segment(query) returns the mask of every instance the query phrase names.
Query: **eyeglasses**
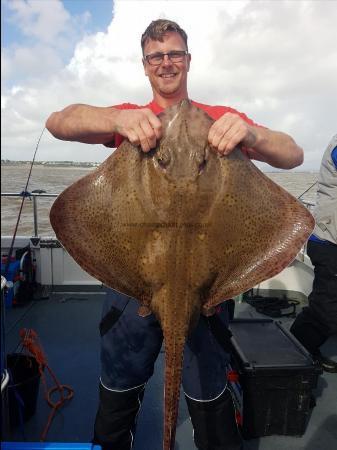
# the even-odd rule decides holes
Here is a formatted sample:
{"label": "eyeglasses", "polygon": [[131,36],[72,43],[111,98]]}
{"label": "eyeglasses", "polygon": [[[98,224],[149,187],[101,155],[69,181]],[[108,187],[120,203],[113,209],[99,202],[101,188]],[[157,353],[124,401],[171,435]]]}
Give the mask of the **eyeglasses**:
{"label": "eyeglasses", "polygon": [[151,54],[144,56],[145,60],[151,65],[159,65],[163,62],[165,54],[167,56],[171,62],[175,63],[183,61],[184,56],[188,54],[188,50],[177,50],[175,51],[171,51],[167,53],[163,53],[159,52]]}

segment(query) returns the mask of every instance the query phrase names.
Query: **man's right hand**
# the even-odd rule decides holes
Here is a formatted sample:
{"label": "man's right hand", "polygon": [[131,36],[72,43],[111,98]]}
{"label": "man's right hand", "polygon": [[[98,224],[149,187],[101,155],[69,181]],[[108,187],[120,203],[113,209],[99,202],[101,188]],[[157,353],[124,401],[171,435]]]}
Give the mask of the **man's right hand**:
{"label": "man's right hand", "polygon": [[160,121],[156,115],[148,108],[143,109],[127,110],[115,110],[115,132],[116,132],[125,137],[134,145],[140,145],[144,152],[147,152],[156,147],[156,141],[162,137],[162,126]]}
{"label": "man's right hand", "polygon": [[130,142],[136,145],[140,145],[143,151],[147,152],[156,145],[156,141],[162,136],[162,129],[161,122],[151,110],[146,108],[138,109],[121,110],[111,107],[99,107],[82,104],[74,104],[68,106],[62,110],[52,113],[49,117],[46,123],[46,127],[54,137],[63,140],[81,142],[91,144],[103,144],[113,141],[116,132],[130,140]]}

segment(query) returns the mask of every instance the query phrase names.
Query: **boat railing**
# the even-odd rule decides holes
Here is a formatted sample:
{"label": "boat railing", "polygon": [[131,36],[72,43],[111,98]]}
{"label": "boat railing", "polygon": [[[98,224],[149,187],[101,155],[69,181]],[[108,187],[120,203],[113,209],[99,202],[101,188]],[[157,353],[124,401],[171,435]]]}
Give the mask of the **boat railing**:
{"label": "boat railing", "polygon": [[42,190],[35,190],[30,192],[26,191],[22,191],[21,193],[7,192],[1,192],[1,197],[12,197],[19,198],[26,197],[32,199],[33,203],[33,217],[34,233],[33,237],[38,237],[39,224],[38,203],[38,198],[56,198],[60,194],[54,193],[47,193]]}

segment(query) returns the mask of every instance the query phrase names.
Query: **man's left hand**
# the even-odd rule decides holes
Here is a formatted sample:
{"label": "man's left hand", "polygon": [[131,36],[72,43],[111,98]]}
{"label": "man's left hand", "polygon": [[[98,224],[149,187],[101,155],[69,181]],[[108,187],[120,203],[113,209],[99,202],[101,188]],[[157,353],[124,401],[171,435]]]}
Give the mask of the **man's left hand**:
{"label": "man's left hand", "polygon": [[209,142],[220,154],[225,155],[229,154],[239,143],[249,148],[253,147],[257,140],[256,132],[253,127],[246,123],[242,118],[235,114],[231,113],[225,113],[224,115],[214,122],[209,131],[208,140]]}

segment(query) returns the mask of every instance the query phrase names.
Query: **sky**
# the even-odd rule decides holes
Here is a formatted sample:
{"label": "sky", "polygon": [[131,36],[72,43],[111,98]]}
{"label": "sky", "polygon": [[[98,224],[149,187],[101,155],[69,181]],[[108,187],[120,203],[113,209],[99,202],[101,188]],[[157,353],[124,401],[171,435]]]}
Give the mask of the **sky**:
{"label": "sky", "polygon": [[[145,104],[152,100],[152,93],[141,63],[140,37],[149,23],[159,17],[177,21],[187,33],[192,60],[189,75],[189,97],[201,103],[227,105],[245,113],[256,122],[274,130],[283,131],[291,135],[304,150],[305,156],[304,164],[297,171],[318,171],[322,155],[330,139],[337,131],[337,0],[271,0],[267,1],[253,0],[159,1],[133,0],[1,0],[2,18],[2,93],[1,97],[2,129],[2,159],[31,160],[39,137],[50,114],[74,103],[83,103],[98,106],[109,106],[126,102]],[[101,145],[90,145],[56,140],[45,130],[35,159],[44,160],[103,161],[112,151]],[[270,169],[266,164],[257,164],[264,170]]]}

